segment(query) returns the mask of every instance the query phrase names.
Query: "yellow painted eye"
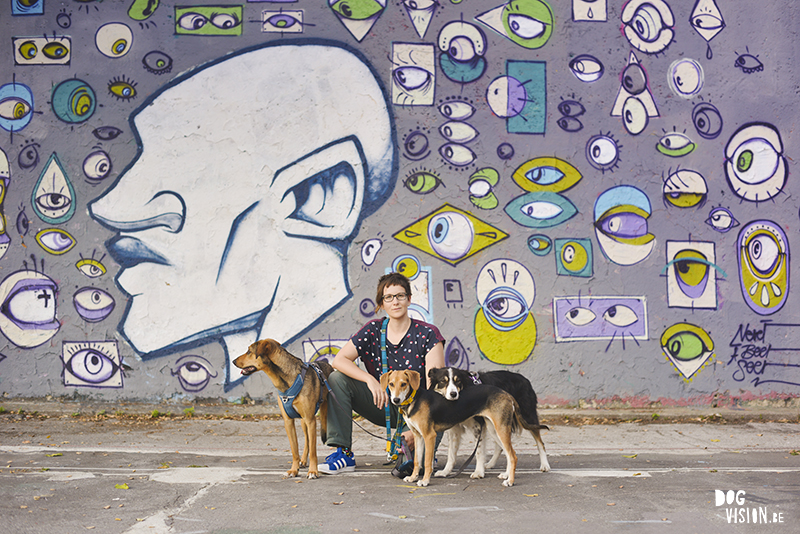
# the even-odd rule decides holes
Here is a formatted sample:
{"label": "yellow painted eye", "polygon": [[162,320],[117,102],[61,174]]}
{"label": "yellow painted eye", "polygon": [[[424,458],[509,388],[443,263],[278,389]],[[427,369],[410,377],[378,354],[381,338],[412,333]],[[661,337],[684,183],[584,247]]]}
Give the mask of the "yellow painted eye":
{"label": "yellow painted eye", "polygon": [[44,46],[42,50],[43,54],[47,57],[51,59],[61,59],[65,57],[69,54],[69,49],[62,44],[55,42],[51,42]]}
{"label": "yellow painted eye", "polygon": [[64,254],[73,248],[76,244],[76,240],[66,231],[56,228],[50,228],[42,230],[36,234],[35,238],[38,244],[46,251],[51,254],[58,255]]}
{"label": "yellow painted eye", "polygon": [[92,95],[84,88],[80,88],[70,97],[70,110],[75,115],[81,117],[87,114],[94,106],[94,100]]}
{"label": "yellow painted eye", "polygon": [[706,278],[709,268],[706,257],[698,251],[692,250],[682,250],[675,255],[674,264],[676,268],[676,275],[686,284],[690,286],[696,286],[703,282]]}
{"label": "yellow painted eye", "polygon": [[587,252],[583,245],[574,241],[570,241],[563,246],[561,253],[561,258],[564,266],[568,271],[578,272],[582,270],[587,266],[588,258]]}
{"label": "yellow painted eye", "polygon": [[525,190],[531,192],[547,191],[554,192],[560,192],[570,189],[582,179],[580,172],[568,162],[554,157],[541,157],[530,160],[515,170],[512,177],[517,184]]}
{"label": "yellow painted eye", "polygon": [[123,79],[114,79],[108,84],[109,93],[120,100],[129,100],[135,98],[137,94],[135,87],[136,83],[131,81],[127,81]]}
{"label": "yellow painted eye", "polygon": [[0,117],[12,120],[17,120],[26,116],[31,110],[30,105],[20,99],[14,98],[8,98],[0,102]]}
{"label": "yellow painted eye", "polygon": [[20,45],[19,50],[20,53],[24,58],[29,60],[33,58],[37,55],[38,51],[36,44],[32,41],[26,41]]}
{"label": "yellow painted eye", "polygon": [[76,264],[76,268],[83,274],[91,278],[96,278],[106,273],[107,271],[104,265],[100,261],[90,258],[85,258],[80,260]]}

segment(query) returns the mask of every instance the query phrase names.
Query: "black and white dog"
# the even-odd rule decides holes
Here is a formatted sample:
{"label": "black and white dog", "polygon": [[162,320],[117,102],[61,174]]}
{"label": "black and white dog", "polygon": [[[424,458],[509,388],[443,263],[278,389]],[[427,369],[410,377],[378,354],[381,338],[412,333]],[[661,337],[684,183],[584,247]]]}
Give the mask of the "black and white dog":
{"label": "black and white dog", "polygon": [[[537,407],[537,397],[529,380],[521,374],[502,370],[477,373],[449,367],[445,368],[431,369],[429,373],[433,389],[449,400],[458,400],[461,391],[477,384],[486,384],[496,386],[510,393],[518,404],[524,428],[530,431],[536,442],[539,454],[541,471],[546,472],[550,470],[543,441],[540,436],[540,430],[549,428],[539,422]],[[433,475],[443,478],[452,472],[461,438],[465,431],[471,431],[476,437],[483,432],[476,456],[476,468],[470,478],[484,478],[485,468],[493,468],[502,451],[492,426],[474,418],[448,430],[448,459],[444,468]],[[490,461],[486,464],[486,440],[484,439],[488,434],[496,444],[494,454]]]}

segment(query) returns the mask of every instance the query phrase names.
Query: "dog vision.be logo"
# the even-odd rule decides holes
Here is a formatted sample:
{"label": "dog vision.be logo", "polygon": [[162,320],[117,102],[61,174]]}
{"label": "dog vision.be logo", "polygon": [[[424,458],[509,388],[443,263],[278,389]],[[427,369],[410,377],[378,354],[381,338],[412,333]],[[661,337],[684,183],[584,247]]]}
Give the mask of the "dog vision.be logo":
{"label": "dog vision.be logo", "polygon": [[725,510],[727,523],[748,523],[757,524],[780,523],[784,523],[783,512],[773,512],[771,516],[768,512],[766,507],[761,506],[757,507],[750,507],[746,506],[745,491],[741,490],[714,490],[715,494],[715,503],[717,507],[726,506]]}

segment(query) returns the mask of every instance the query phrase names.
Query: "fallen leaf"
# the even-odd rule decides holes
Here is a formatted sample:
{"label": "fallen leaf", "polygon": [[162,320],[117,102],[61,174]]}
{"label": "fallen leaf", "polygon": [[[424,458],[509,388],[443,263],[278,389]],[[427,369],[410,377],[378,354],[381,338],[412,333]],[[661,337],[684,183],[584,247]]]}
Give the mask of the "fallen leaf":
{"label": "fallen leaf", "polygon": [[721,440],[717,439],[712,439],[709,441],[714,442],[718,442]]}
{"label": "fallen leaf", "polygon": [[298,505],[295,504],[295,505],[290,506],[293,508],[297,508]]}
{"label": "fallen leaf", "polygon": [[624,488],[624,485],[620,485],[619,487],[620,489]]}
{"label": "fallen leaf", "polygon": [[59,457],[64,455],[61,453],[54,453],[52,454],[46,454],[46,457]]}
{"label": "fallen leaf", "polygon": [[26,505],[21,505],[20,508],[22,509],[26,509],[29,507]]}
{"label": "fallen leaf", "polygon": [[109,505],[102,507],[105,509],[109,509],[112,507]]}
{"label": "fallen leaf", "polygon": [[344,503],[344,501],[339,501],[337,502],[333,502],[332,504],[336,505],[340,505]]}
{"label": "fallen leaf", "polygon": [[628,458],[635,458],[639,455],[638,454],[634,454],[632,455],[623,455],[623,457]]}
{"label": "fallen leaf", "polygon": [[126,482],[122,484],[116,484],[115,487],[117,489],[122,489],[126,490],[130,489]]}
{"label": "fallen leaf", "polygon": [[401,519],[406,519],[407,517],[406,515],[402,515],[398,517]]}
{"label": "fallen leaf", "polygon": [[93,526],[87,526],[86,529],[94,529],[97,527]]}
{"label": "fallen leaf", "polygon": [[121,519],[119,518],[115,518],[115,521],[121,521]]}
{"label": "fallen leaf", "polygon": [[339,495],[344,495],[344,492],[340,492],[340,493],[337,494]]}
{"label": "fallen leaf", "polygon": [[607,503],[607,506],[615,506],[616,503]]}
{"label": "fallen leaf", "polygon": [[633,477],[634,476],[639,476],[642,474],[640,473],[634,473]]}
{"label": "fallen leaf", "polygon": [[524,496],[533,497],[537,497],[540,495],[538,494],[523,494]]}

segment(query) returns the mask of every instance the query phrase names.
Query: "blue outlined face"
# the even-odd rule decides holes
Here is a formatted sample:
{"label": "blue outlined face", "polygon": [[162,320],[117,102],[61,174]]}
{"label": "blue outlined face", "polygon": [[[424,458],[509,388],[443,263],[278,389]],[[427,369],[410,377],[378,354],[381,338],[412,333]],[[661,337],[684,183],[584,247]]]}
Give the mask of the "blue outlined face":
{"label": "blue outlined face", "polygon": [[[395,141],[385,95],[368,64],[344,48],[316,45],[270,45],[242,51],[176,78],[140,105],[129,123],[140,148],[135,158],[101,197],[89,203],[90,215],[117,234],[105,245],[121,268],[115,283],[129,298],[119,329],[138,353],[153,358],[233,331],[258,330],[270,312],[310,291],[310,284],[343,275],[345,263],[337,246],[348,241],[363,216],[382,202],[386,184],[395,184]],[[282,324],[291,337],[341,302],[348,293],[344,280],[316,293],[299,329],[287,320],[293,313],[271,316],[271,324]],[[248,113],[262,120],[240,122],[228,120],[243,113],[245,101]],[[265,144],[262,139],[280,131],[288,143]],[[321,204],[314,202],[318,190],[337,191]],[[328,73],[311,84],[306,73],[320,70]],[[198,133],[190,137],[177,134],[187,127]],[[189,313],[202,305],[209,313]],[[156,278],[165,282],[157,289],[151,282]],[[324,119],[326,128],[309,127]],[[370,122],[358,119],[364,113],[370,113]],[[281,296],[286,290],[296,295],[292,299]],[[325,66],[333,64],[343,67],[332,71]],[[276,257],[274,250],[292,251]],[[222,183],[235,183],[237,187],[220,187]],[[373,173],[367,185],[366,169]]]}

